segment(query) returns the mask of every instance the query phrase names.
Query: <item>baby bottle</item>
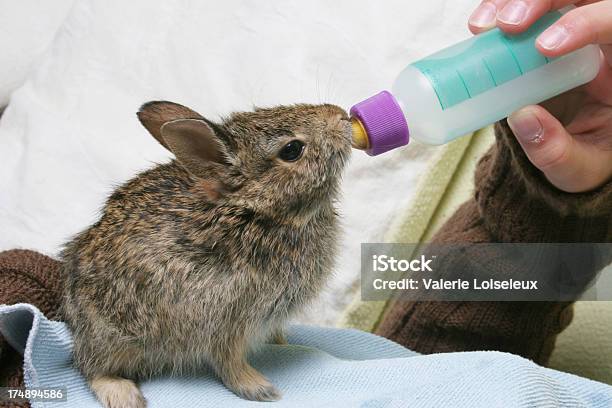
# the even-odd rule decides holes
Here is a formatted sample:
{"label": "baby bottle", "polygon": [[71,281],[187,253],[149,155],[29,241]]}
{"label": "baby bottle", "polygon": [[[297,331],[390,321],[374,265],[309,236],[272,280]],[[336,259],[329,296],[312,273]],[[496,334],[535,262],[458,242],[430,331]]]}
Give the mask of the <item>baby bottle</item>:
{"label": "baby bottle", "polygon": [[392,93],[384,91],[353,106],[350,111],[353,130],[353,147],[367,151],[369,155],[377,155],[407,144],[409,137],[428,144],[443,144],[506,117],[511,113],[524,106],[538,103],[592,80],[599,73],[600,51],[596,45],[590,45],[563,56],[549,59],[537,51],[534,43],[537,36],[556,21],[566,10],[549,13],[536,22],[528,31],[518,35],[508,35],[497,29],[482,33],[411,64],[400,73],[392,88]]}

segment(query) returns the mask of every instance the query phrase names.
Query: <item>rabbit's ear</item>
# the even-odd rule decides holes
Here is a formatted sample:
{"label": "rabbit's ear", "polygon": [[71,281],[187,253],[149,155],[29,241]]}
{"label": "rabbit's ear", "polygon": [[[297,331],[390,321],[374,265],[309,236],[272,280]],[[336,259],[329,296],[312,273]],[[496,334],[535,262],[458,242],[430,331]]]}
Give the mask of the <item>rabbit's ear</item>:
{"label": "rabbit's ear", "polygon": [[227,158],[227,151],[223,143],[206,121],[195,119],[178,119],[164,124],[161,128],[161,137],[170,150],[173,152],[179,162],[190,172],[198,177],[209,178],[211,175],[211,165],[218,164],[225,165],[228,163]]}
{"label": "rabbit's ear", "polygon": [[150,101],[141,106],[137,114],[138,118],[143,125],[158,142],[163,145],[166,149],[171,150],[161,136],[161,127],[168,122],[179,119],[204,119],[201,115],[187,107],[176,103],[165,101]]}

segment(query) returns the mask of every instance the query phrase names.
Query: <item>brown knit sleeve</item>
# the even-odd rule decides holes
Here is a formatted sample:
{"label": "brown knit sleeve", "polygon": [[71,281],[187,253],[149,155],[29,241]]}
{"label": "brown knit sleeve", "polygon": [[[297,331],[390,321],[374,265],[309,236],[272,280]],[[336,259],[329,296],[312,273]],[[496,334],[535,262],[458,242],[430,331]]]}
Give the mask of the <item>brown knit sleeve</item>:
{"label": "brown knit sleeve", "polygon": [[[593,192],[575,194],[562,192],[551,185],[537,169],[532,166],[506,123],[502,121],[495,125],[496,143],[478,164],[475,176],[475,196],[457,210],[434,237],[433,243],[526,242],[612,242],[612,181]],[[546,364],[553,349],[556,337],[571,321],[573,313],[570,302],[410,302],[398,300],[392,301],[376,332],[421,353],[482,350],[499,350],[521,355],[542,364]],[[593,275],[596,270],[586,272]]]}
{"label": "brown knit sleeve", "polygon": [[[28,250],[12,250],[0,252],[0,304],[30,303],[36,306],[50,319],[57,319],[61,317],[59,311],[62,281],[60,277],[60,263],[44,255]],[[8,344],[0,334],[0,386],[23,387],[23,357]],[[0,407],[30,407],[28,402],[18,403],[0,402]]]}
{"label": "brown knit sleeve", "polygon": [[561,191],[548,182],[541,172],[532,165],[513,135],[505,120],[496,124],[495,129],[497,142],[479,164],[475,175],[476,187],[475,199],[486,228],[498,242],[612,242],[612,181],[593,191],[584,193],[569,193]]}

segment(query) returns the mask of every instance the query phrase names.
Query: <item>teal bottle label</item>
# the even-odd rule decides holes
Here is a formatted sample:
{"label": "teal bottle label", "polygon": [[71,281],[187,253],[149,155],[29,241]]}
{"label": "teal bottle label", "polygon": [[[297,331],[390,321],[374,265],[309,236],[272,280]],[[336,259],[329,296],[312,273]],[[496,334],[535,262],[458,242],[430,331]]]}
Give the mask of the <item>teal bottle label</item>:
{"label": "teal bottle label", "polygon": [[541,18],[528,30],[522,34],[510,36],[505,34],[498,29],[494,29],[478,36],[464,47],[460,45],[448,48],[412,64],[426,76],[434,89],[443,110],[449,108],[550,62],[548,58],[539,53],[535,47],[535,40],[539,34],[561,17],[561,12],[551,12]]}

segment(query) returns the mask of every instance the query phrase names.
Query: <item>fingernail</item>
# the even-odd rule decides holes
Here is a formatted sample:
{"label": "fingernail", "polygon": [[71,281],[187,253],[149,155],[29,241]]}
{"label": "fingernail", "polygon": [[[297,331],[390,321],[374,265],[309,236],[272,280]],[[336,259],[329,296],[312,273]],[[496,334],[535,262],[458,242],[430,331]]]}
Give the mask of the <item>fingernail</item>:
{"label": "fingernail", "polygon": [[540,143],[543,139],[543,127],[537,116],[528,111],[521,111],[514,113],[508,117],[508,123],[513,132],[520,142],[525,143]]}
{"label": "fingernail", "polygon": [[560,26],[554,25],[546,30],[538,37],[537,41],[542,48],[550,50],[554,49],[560,46],[567,38],[569,34],[567,30],[564,26]]}
{"label": "fingernail", "polygon": [[497,10],[494,4],[490,2],[486,2],[478,6],[476,10],[472,14],[469,19],[470,25],[481,28],[486,28],[494,26],[497,12]]}
{"label": "fingernail", "polygon": [[526,14],[528,8],[526,2],[519,0],[517,1],[512,1],[505,6],[500,12],[497,16],[497,19],[505,24],[516,25],[520,24],[523,20]]}

